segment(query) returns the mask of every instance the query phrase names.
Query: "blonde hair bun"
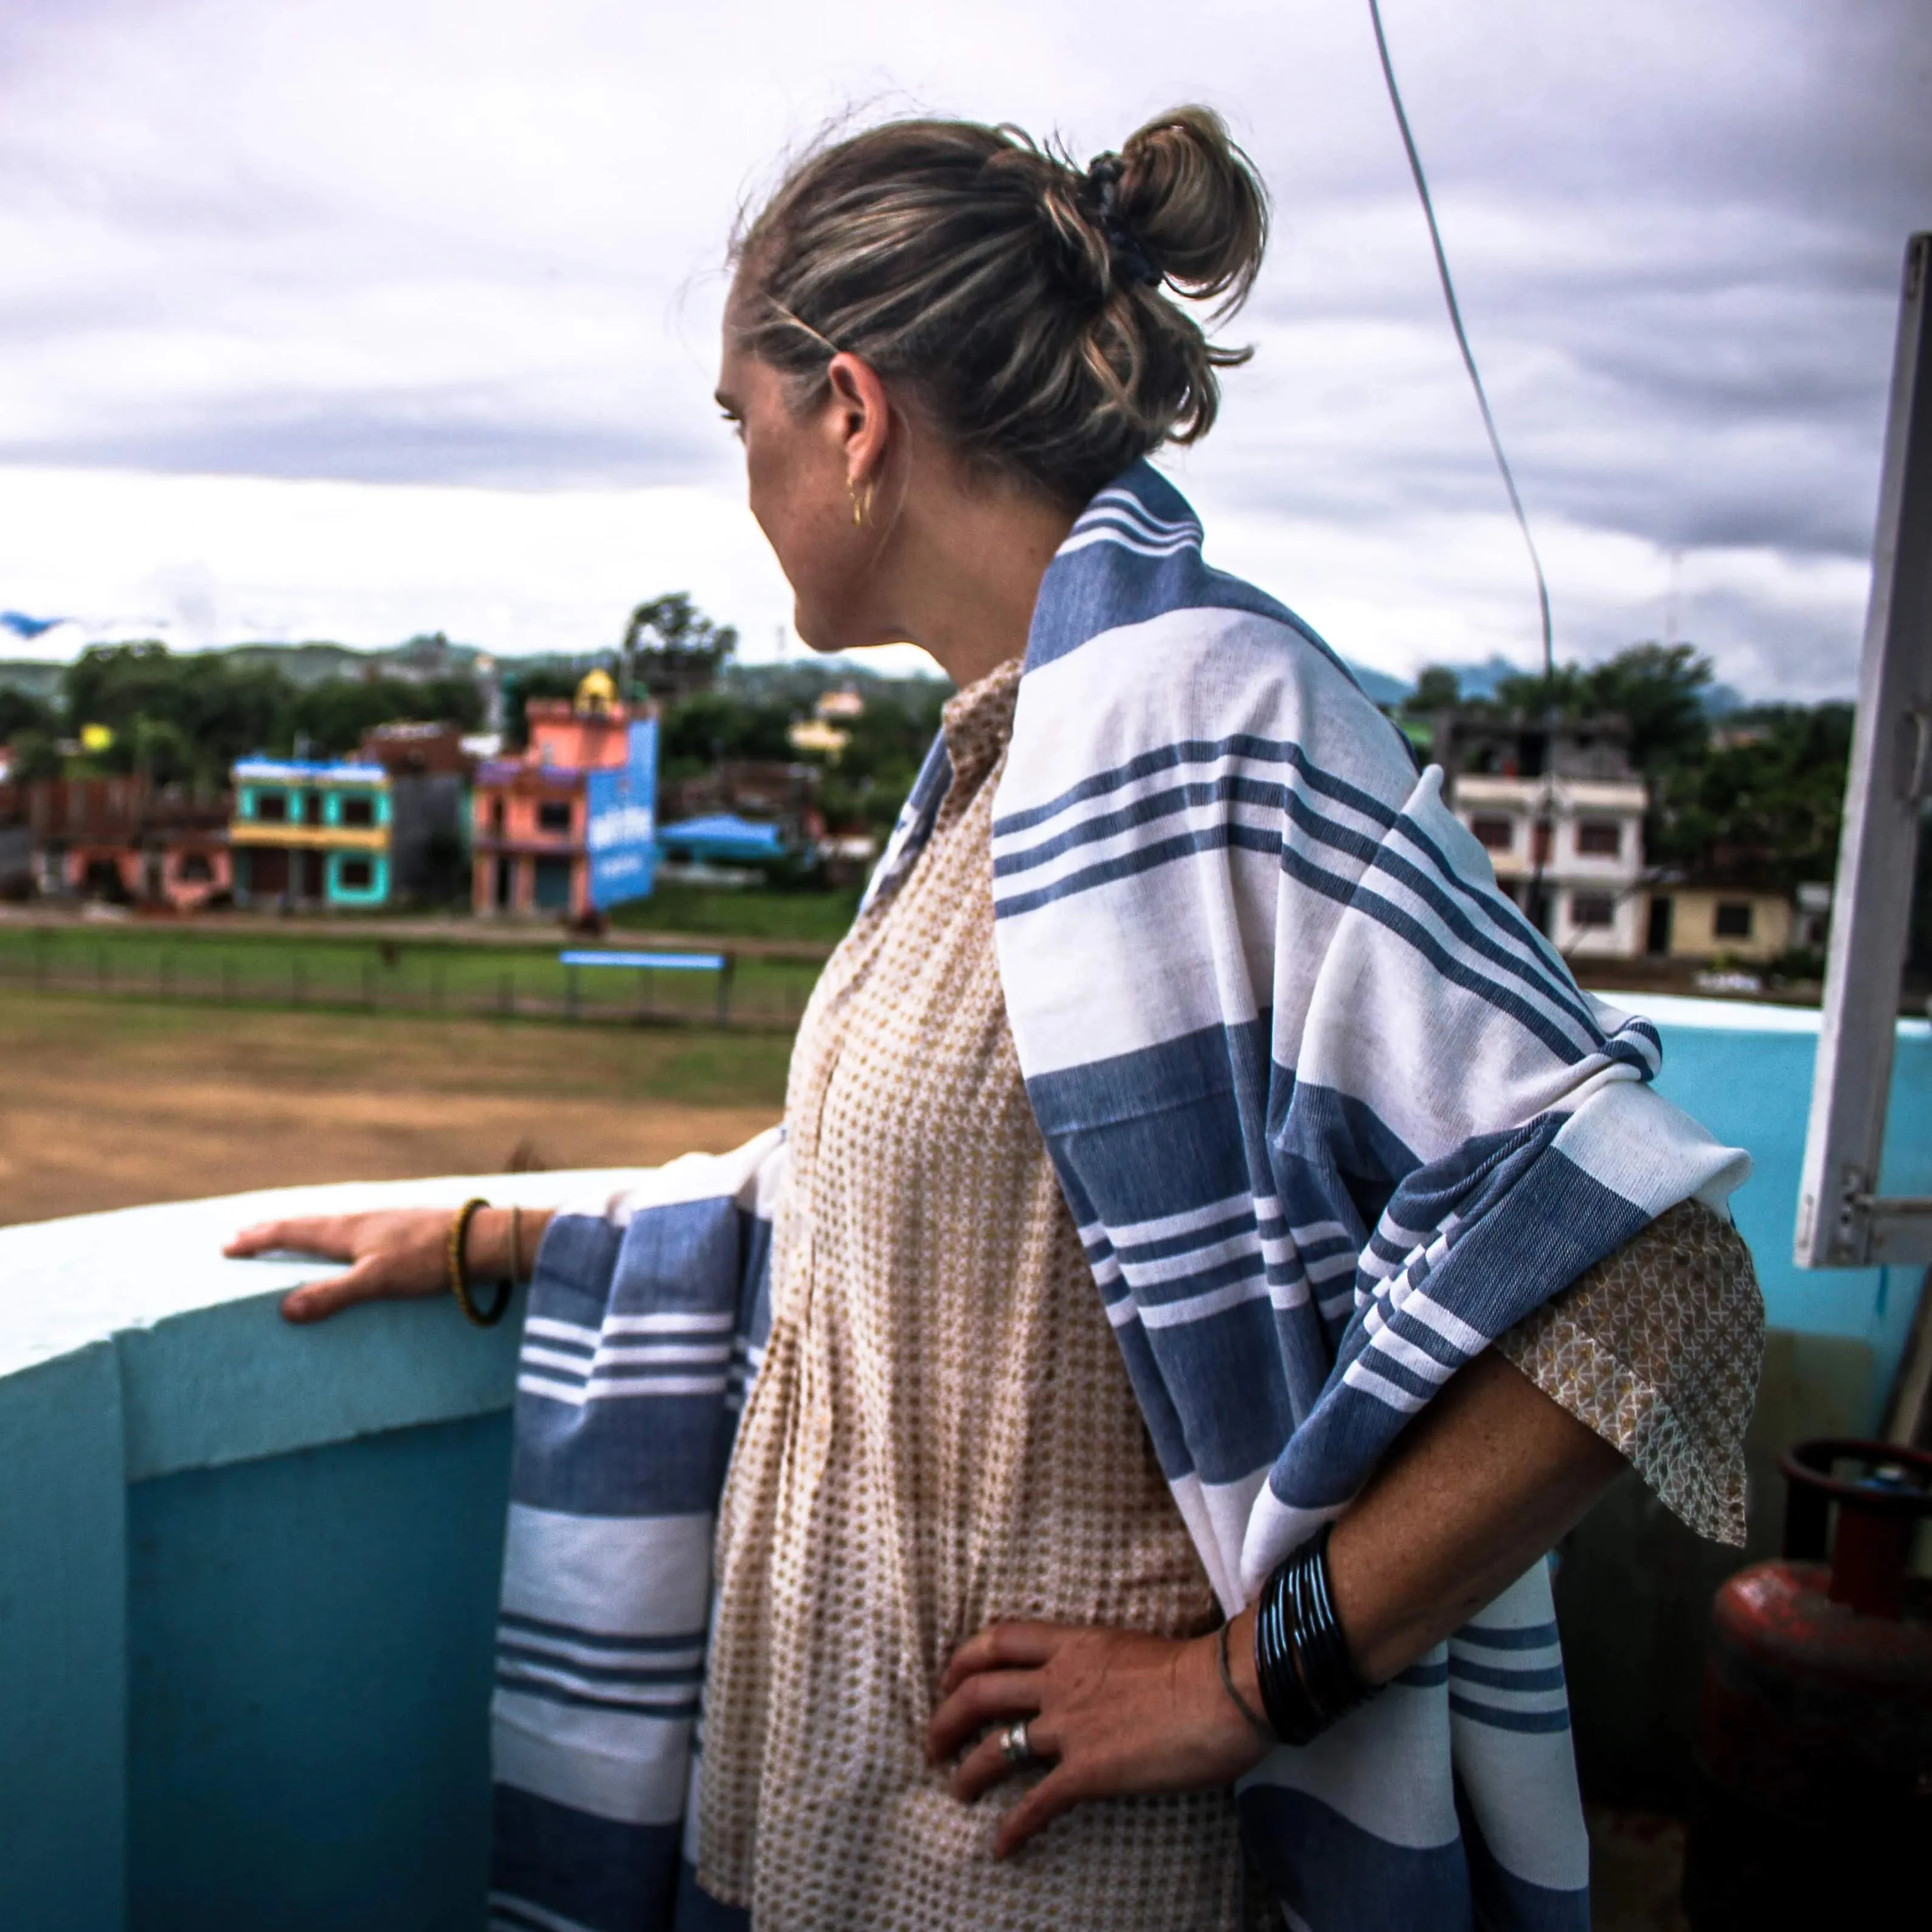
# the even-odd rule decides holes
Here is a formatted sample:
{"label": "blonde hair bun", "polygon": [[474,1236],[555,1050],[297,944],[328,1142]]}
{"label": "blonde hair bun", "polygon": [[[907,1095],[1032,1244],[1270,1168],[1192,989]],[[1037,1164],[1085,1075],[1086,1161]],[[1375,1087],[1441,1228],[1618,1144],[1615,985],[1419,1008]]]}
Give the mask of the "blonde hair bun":
{"label": "blonde hair bun", "polygon": [[1014,127],[934,120],[894,121],[824,146],[794,165],[770,200],[734,237],[733,323],[746,347],[794,378],[804,400],[818,390],[832,354],[846,350],[915,392],[940,430],[970,460],[1076,506],[1163,442],[1192,443],[1210,428],[1220,406],[1218,370],[1246,361],[1252,351],[1218,346],[1173,298],[1217,302],[1216,320],[1234,313],[1250,290],[1266,248],[1269,207],[1260,175],[1213,110],[1193,105],[1160,115],[1084,169]]}

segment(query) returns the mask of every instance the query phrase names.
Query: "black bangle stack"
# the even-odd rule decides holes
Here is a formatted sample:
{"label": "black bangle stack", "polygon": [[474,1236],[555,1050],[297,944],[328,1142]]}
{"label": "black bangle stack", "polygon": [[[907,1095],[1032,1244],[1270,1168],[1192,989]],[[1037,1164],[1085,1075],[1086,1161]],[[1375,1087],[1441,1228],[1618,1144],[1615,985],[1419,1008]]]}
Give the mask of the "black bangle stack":
{"label": "black bangle stack", "polygon": [[1286,1744],[1305,1746],[1370,1694],[1372,1688],[1362,1679],[1349,1656],[1330,1589],[1327,1555],[1330,1527],[1327,1526],[1275,1570],[1264,1587],[1258,1608],[1255,1630],[1256,1663],[1264,1707],[1276,1735]]}

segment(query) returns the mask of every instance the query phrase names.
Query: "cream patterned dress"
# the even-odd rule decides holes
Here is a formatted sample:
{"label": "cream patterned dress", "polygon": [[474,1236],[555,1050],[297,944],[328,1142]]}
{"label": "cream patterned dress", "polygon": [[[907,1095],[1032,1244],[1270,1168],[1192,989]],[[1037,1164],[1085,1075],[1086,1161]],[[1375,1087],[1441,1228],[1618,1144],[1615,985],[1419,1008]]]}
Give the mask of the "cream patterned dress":
{"label": "cream patterned dress", "polygon": [[[858,922],[829,963],[801,1024],[787,1100],[790,1168],[775,1237],[773,1329],[739,1436],[720,1514],[715,1633],[707,1670],[699,1814],[699,1881],[715,1899],[748,1908],[757,1932],[1230,1932],[1250,1922],[1232,1796],[1224,1790],[1084,1804],[1006,1862],[990,1856],[997,1820],[1024,1786],[1012,1779],[968,1807],[924,1758],[923,1736],[951,1652],[988,1622],[1024,1617],[1191,1636],[1220,1621],[1208,1581],[1169,1493],[1024,1090],[994,959],[989,827],[1019,681],[1014,662],[952,699],[944,725],[954,776],[931,839],[908,880]],[[1676,1372],[1670,1346],[1619,1379],[1614,1305],[1628,1286],[1598,1282],[1600,1337],[1585,1348],[1558,1319],[1512,1354],[1532,1378],[1623,1448],[1650,1444],[1673,1470],[1702,1448],[1702,1514],[1726,1516],[1736,1453],[1725,1416],[1660,1432],[1646,1422]]]}

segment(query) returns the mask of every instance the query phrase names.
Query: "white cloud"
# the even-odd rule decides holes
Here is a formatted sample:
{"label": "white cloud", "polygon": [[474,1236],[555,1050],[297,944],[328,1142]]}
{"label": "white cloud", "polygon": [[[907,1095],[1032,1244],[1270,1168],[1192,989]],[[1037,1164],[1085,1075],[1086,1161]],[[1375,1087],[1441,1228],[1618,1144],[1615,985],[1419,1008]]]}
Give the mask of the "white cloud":
{"label": "white cloud", "polygon": [[[373,643],[432,628],[504,650],[603,643],[638,598],[682,586],[762,650],[789,608],[709,404],[722,241],[741,196],[831,113],[920,106],[1019,121],[1094,152],[1172,100],[1204,97],[1228,111],[1276,190],[1280,239],[1244,328],[1261,346],[1212,440],[1179,466],[1222,562],[1261,577],[1352,656],[1399,670],[1436,656],[1532,656],[1534,606],[1441,306],[1360,5],[1240,0],[1178,18],[1170,5],[836,0],[808,10],[746,0],[691,10],[579,0],[338,0],[326,9],[199,0],[11,0],[0,28],[0,605],[211,638],[323,635]],[[1480,352],[1550,568],[1562,648],[1590,654],[1658,630],[1675,552],[1686,628],[1746,689],[1804,696],[1848,688],[1856,650],[1900,247],[1932,214],[1932,60],[1919,0],[1629,0],[1620,8],[1504,0],[1480,10],[1392,0],[1384,10]]]}

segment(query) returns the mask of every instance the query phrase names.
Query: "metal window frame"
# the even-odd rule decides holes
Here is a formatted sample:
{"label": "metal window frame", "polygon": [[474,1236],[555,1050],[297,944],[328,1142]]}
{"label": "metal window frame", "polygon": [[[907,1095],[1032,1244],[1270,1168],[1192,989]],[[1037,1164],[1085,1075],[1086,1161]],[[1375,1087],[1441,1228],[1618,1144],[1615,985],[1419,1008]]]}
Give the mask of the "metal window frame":
{"label": "metal window frame", "polygon": [[1863,646],[1795,1250],[1800,1266],[1841,1268],[1932,1262],[1932,1198],[1883,1198],[1876,1194],[1921,813],[1932,787],[1932,331],[1926,311],[1932,298],[1932,234],[1919,233],[1908,242],[1876,526],[1871,594]]}

